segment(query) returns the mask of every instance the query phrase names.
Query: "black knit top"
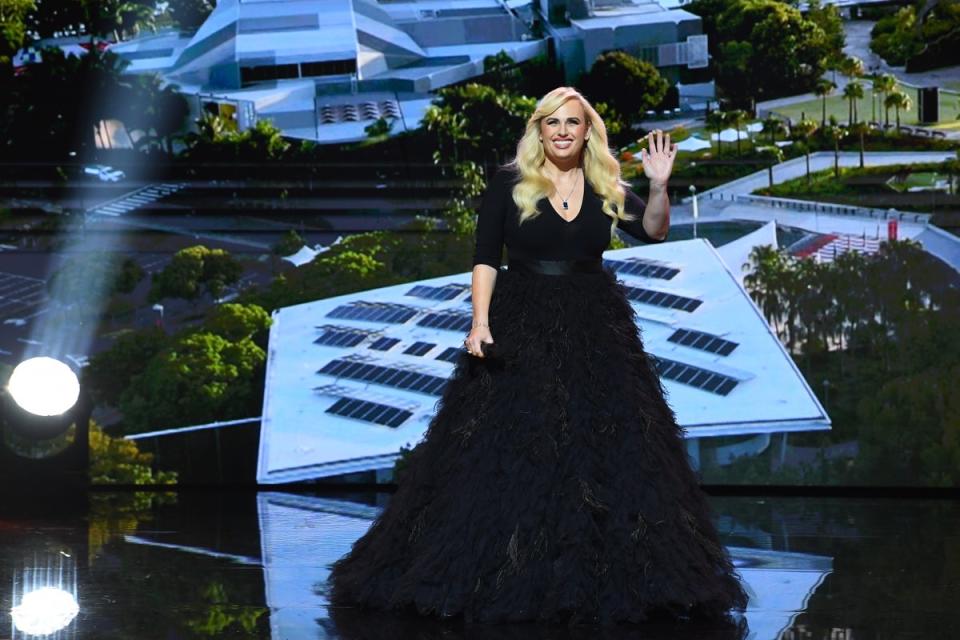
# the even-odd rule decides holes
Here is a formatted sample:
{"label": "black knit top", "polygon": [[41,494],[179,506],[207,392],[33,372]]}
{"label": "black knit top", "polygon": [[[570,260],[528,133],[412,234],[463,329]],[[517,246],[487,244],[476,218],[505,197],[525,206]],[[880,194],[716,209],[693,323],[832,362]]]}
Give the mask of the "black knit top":
{"label": "black knit top", "polygon": [[[515,170],[500,168],[490,181],[483,196],[478,215],[473,265],[484,264],[499,268],[502,261],[502,246],[506,246],[511,256],[544,260],[578,260],[601,257],[610,244],[610,231],[612,219],[602,211],[602,198],[596,194],[589,182],[585,181],[583,203],[580,211],[572,221],[563,219],[546,197],[538,202],[539,215],[520,226],[518,209],[512,198],[512,188],[518,177]],[[620,220],[616,226],[643,243],[657,243],[665,241],[651,238],[641,225],[646,203],[630,189],[626,187],[626,212],[635,214],[638,218],[633,221]]]}

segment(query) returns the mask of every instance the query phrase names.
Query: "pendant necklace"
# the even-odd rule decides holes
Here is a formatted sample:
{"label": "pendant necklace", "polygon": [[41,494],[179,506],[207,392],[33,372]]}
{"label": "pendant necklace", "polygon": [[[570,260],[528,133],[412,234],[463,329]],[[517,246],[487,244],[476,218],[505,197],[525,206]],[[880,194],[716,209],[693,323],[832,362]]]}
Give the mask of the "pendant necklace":
{"label": "pendant necklace", "polygon": [[576,188],[579,181],[580,176],[578,171],[578,175],[573,187],[566,198],[561,198],[562,204],[562,208],[565,210],[569,210],[568,201],[570,197]]}

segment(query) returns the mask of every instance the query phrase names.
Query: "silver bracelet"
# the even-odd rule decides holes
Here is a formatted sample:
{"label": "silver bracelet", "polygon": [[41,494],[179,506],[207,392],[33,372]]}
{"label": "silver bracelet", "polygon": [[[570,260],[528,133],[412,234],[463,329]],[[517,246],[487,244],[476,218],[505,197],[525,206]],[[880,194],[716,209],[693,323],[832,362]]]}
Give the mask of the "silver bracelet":
{"label": "silver bracelet", "polygon": [[489,328],[489,324],[485,323],[473,323],[472,326],[472,328],[476,328],[480,326],[483,326]]}

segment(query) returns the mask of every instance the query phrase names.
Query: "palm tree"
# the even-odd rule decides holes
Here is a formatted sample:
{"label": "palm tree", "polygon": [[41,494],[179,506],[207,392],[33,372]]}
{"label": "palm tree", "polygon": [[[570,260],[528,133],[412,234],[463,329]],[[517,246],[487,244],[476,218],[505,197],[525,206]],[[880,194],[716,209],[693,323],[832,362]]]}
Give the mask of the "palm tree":
{"label": "palm tree", "polygon": [[736,109],[728,112],[729,124],[733,125],[736,130],[737,140],[737,155],[741,156],[741,143],[740,128],[746,124],[747,116],[747,112],[741,109]]}
{"label": "palm tree", "polygon": [[721,137],[722,131],[727,121],[726,113],[719,110],[714,110],[709,113],[706,118],[706,122],[707,126],[716,128],[718,135],[717,143],[718,147],[717,154],[718,156],[722,154],[722,142]]}
{"label": "palm tree", "polygon": [[806,180],[808,188],[811,184],[810,161],[810,140],[813,134],[818,128],[815,120],[805,119],[791,126],[791,134],[797,149],[804,153],[806,162]]}
{"label": "palm tree", "polygon": [[785,128],[781,120],[775,116],[771,111],[763,121],[763,127],[762,132],[770,134],[770,142],[773,147],[776,142],[775,137],[778,134],[785,133]]}
{"label": "palm tree", "polygon": [[154,6],[143,4],[136,2],[123,2],[117,9],[118,16],[122,35],[127,36],[138,36],[143,28],[147,28],[156,33],[156,14]]}
{"label": "palm tree", "polygon": [[828,267],[812,259],[806,259],[795,262],[795,276],[796,296],[793,301],[798,321],[797,331],[799,340],[806,355],[808,371],[812,354],[821,344],[826,346],[825,333],[825,320],[830,304],[823,292],[825,276]]}
{"label": "palm tree", "polygon": [[858,116],[857,101],[864,97],[863,85],[858,81],[855,80],[848,83],[844,89],[844,97],[849,100],[848,123],[850,126],[858,120]]}
{"label": "palm tree", "polygon": [[859,78],[864,76],[865,72],[865,66],[862,60],[854,56],[847,56],[841,61],[840,66],[841,69],[844,74],[851,78]]}
{"label": "palm tree", "polygon": [[840,355],[840,373],[844,373],[844,364],[843,355],[847,348],[850,337],[859,325],[860,319],[865,316],[865,297],[867,288],[862,286],[866,268],[866,259],[863,254],[855,251],[840,253],[832,262],[830,284],[833,290],[831,309]]}
{"label": "palm tree", "polygon": [[178,85],[170,83],[166,85],[155,98],[157,106],[157,116],[154,122],[153,128],[157,136],[164,141],[168,155],[173,156],[173,140],[176,134],[181,131],[189,115],[189,105],[185,97],[179,91]]}
{"label": "palm tree", "polygon": [[783,150],[773,145],[769,150],[764,150],[763,156],[767,157],[770,160],[767,166],[768,176],[768,185],[772,190],[773,184],[773,166],[783,161],[784,155]]}
{"label": "palm tree", "polygon": [[839,168],[839,141],[848,135],[848,130],[838,124],[835,119],[831,116],[831,123],[823,129],[829,140],[833,141],[835,154],[834,161],[834,176],[838,179],[840,175]]}
{"label": "palm tree", "polygon": [[814,90],[815,95],[822,98],[822,113],[821,126],[826,126],[826,99],[828,95],[830,95],[837,86],[834,82],[821,78],[816,83]]}
{"label": "palm tree", "polygon": [[782,331],[780,324],[784,311],[787,258],[783,250],[776,249],[770,245],[759,245],[753,248],[748,257],[748,262],[741,266],[752,271],[744,277],[744,285],[759,307],[769,323],[773,325],[775,332],[782,338]]}
{"label": "palm tree", "polygon": [[833,75],[832,81],[835,85],[837,79],[836,75],[838,70],[842,68],[845,58],[841,52],[836,52],[838,53],[828,55],[825,61],[825,69],[832,71]]}
{"label": "palm tree", "polygon": [[[886,96],[896,88],[896,79],[894,75],[887,73],[874,80],[873,86],[875,91],[880,92],[883,100],[885,101]],[[885,125],[889,125],[889,107],[885,106]]]}
{"label": "palm tree", "polygon": [[898,132],[900,127],[900,109],[909,110],[912,106],[912,102],[907,94],[898,89],[891,92],[886,98],[884,102],[886,107],[891,107],[895,109],[896,121],[896,125]]}
{"label": "palm tree", "polygon": [[852,133],[858,136],[859,142],[859,167],[864,169],[864,136],[868,129],[867,123],[862,122],[856,122],[852,125],[849,128]]}

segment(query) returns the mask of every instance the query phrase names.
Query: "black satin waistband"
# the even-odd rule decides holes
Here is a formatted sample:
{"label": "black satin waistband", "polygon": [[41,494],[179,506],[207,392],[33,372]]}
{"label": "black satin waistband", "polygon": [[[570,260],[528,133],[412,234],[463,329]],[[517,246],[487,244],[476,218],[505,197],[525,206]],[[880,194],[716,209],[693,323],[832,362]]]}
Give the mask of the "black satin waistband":
{"label": "black satin waistband", "polygon": [[544,260],[516,257],[510,257],[508,263],[509,270],[526,271],[549,275],[565,275],[573,273],[591,273],[602,272],[602,258],[595,258],[579,260]]}

